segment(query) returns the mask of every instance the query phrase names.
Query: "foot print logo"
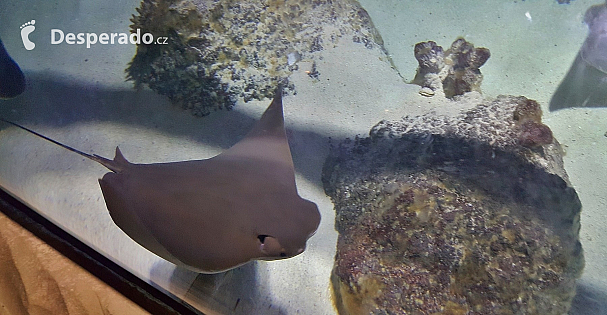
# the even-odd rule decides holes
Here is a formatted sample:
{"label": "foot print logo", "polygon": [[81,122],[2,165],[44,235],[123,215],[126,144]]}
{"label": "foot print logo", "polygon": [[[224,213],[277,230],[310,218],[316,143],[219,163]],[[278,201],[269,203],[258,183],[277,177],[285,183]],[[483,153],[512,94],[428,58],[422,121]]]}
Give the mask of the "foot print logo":
{"label": "foot print logo", "polygon": [[35,29],[35,20],[31,20],[31,21],[25,23],[20,27],[21,31],[21,36],[25,49],[29,51],[35,48],[35,43],[29,40],[29,34],[31,34]]}

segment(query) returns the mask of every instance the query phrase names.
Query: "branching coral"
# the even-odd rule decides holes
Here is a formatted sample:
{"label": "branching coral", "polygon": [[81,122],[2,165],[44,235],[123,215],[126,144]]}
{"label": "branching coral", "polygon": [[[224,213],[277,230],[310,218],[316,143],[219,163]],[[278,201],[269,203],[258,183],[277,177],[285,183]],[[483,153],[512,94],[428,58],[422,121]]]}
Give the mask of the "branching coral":
{"label": "branching coral", "polygon": [[461,38],[454,41],[449,49],[443,52],[443,48],[432,41],[417,43],[414,49],[415,58],[418,60],[419,66],[417,73],[412,83],[420,85],[435,92],[439,90],[443,92],[446,97],[450,98],[472,91],[476,91],[480,92],[480,87],[482,80],[482,75],[479,69],[490,57],[490,51],[486,48],[476,48],[470,43]]}

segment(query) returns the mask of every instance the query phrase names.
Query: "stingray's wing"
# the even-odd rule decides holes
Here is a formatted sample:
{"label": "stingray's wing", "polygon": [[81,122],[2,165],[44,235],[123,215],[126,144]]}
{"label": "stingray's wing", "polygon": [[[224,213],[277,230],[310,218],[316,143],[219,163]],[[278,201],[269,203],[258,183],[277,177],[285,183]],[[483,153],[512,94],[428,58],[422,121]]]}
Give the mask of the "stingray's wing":
{"label": "stingray's wing", "polygon": [[607,5],[605,4],[590,6],[585,15],[585,22],[589,28],[589,34],[584,43],[580,51],[582,59],[590,65],[598,70],[604,72],[607,76]]}
{"label": "stingray's wing", "polygon": [[590,7],[586,12],[585,21],[589,28],[589,33],[587,37],[568,72],[553,95],[550,102],[549,109],[552,111],[565,108],[576,107],[607,107],[607,5],[602,4]]}
{"label": "stingray's wing", "polygon": [[562,80],[550,101],[549,107],[550,111],[573,107],[607,107],[607,74],[590,65],[581,58],[579,53],[564,79]]}
{"label": "stingray's wing", "polygon": [[223,159],[235,161],[242,160],[255,160],[268,163],[261,163],[273,168],[268,170],[274,175],[276,180],[286,185],[291,185],[295,190],[295,184],[294,167],[284,125],[282,98],[282,93],[279,88],[273,100],[260,119],[254,126],[250,132],[240,141],[233,146],[213,159]]}
{"label": "stingray's wing", "polygon": [[184,264],[166,249],[157,239],[153,234],[140,215],[139,206],[133,206],[133,204],[139,204],[139,197],[135,194],[123,183],[116,183],[123,176],[113,173],[107,173],[99,182],[109,214],[116,225],[122,230],[132,239],[153,253],[175,264]]}

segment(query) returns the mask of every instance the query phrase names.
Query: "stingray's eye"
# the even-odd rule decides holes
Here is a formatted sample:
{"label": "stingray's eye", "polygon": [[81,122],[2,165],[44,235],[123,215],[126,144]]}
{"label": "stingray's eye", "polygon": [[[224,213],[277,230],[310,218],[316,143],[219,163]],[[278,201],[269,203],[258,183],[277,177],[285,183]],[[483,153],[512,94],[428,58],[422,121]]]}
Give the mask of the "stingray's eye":
{"label": "stingray's eye", "polygon": [[280,253],[280,257],[286,257],[287,256],[286,253],[282,252]]}

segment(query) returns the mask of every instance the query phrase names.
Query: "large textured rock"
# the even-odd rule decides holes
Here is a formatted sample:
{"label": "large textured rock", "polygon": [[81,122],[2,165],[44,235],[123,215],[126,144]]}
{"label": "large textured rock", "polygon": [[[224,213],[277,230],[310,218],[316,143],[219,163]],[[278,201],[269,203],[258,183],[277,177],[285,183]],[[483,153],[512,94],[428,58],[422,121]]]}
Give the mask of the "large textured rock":
{"label": "large textured rock", "polygon": [[[165,45],[138,45],[137,53],[127,70],[128,75],[137,85],[146,84],[152,89],[169,97],[171,101],[191,110],[193,114],[203,116],[216,109],[231,108],[237,98],[242,97],[244,101],[272,97],[278,80],[282,80],[298,67],[298,60],[315,61],[325,47],[335,45],[341,40],[354,41],[369,49],[383,49],[381,38],[375,29],[366,11],[354,0],[144,0],[133,19],[132,31],[139,29],[141,34],[148,33],[169,39]],[[313,68],[308,75],[317,79],[320,74]],[[287,90],[294,90],[294,85],[287,85]]]}
{"label": "large textured rock", "polygon": [[335,201],[336,225],[339,235],[332,281],[337,306],[342,314],[566,314],[575,293],[575,280],[580,276],[584,262],[579,236],[581,204],[563,169],[560,146],[547,127],[541,123],[541,111],[537,103],[522,97],[499,96],[455,117],[445,117],[429,114],[418,117],[406,117],[399,121],[382,121],[372,128],[369,137],[348,141],[334,148],[323,169],[324,190]]}

